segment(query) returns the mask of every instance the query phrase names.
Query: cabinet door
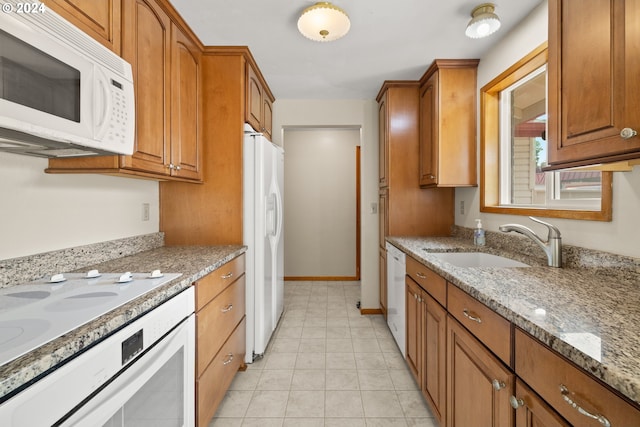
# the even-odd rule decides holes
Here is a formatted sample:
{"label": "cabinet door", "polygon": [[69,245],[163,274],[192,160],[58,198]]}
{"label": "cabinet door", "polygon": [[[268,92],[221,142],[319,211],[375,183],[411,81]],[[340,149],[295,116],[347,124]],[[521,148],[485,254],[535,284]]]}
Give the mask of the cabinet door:
{"label": "cabinet door", "polygon": [[640,66],[640,46],[637,42],[640,38],[640,1],[610,0],[581,2],[578,8],[571,0],[549,0],[549,63],[548,75],[549,89],[549,158],[551,164],[562,164],[577,161],[596,163],[598,159],[640,151],[640,135],[625,140],[621,135],[622,128],[630,128],[640,132],[640,87],[637,83]]}
{"label": "cabinet door", "polygon": [[388,235],[388,225],[389,221],[388,204],[388,189],[382,189],[379,193],[379,204],[378,208],[379,226],[379,231],[380,247],[383,248],[385,247],[385,239]]}
{"label": "cabinet door", "polygon": [[419,157],[420,171],[419,182],[421,186],[436,185],[438,172],[437,167],[438,117],[437,101],[438,93],[438,72],[436,71],[420,88],[420,112]]}
{"label": "cabinet door", "polygon": [[268,139],[272,141],[272,125],[273,105],[271,101],[268,96],[265,96],[263,100],[262,120],[263,128],[264,128],[263,132]]}
{"label": "cabinet door", "polygon": [[569,427],[570,425],[545,402],[519,379],[516,379],[515,392],[511,399],[511,404],[516,410],[516,427]]}
{"label": "cabinet door", "polygon": [[170,169],[171,175],[198,180],[201,176],[201,138],[199,125],[201,108],[201,79],[200,70],[201,54],[195,43],[180,30],[176,25],[172,23],[171,70],[172,93],[171,100],[171,163],[174,167]]}
{"label": "cabinet door", "polygon": [[421,367],[422,339],[422,308],[421,289],[410,277],[405,277],[406,289],[406,361],[417,383],[421,386],[421,381],[422,371]]}
{"label": "cabinet door", "polygon": [[447,333],[446,324],[447,312],[435,299],[423,291],[422,298],[424,302],[423,339],[423,360],[422,364],[424,371],[422,385],[422,390],[430,405],[434,414],[439,421],[439,425],[444,425],[444,418],[446,414],[446,340]]}
{"label": "cabinet door", "polygon": [[379,139],[379,187],[388,187],[389,161],[389,139],[387,118],[388,114],[387,96],[385,93],[379,102],[378,111]]}
{"label": "cabinet door", "polygon": [[251,66],[247,63],[247,77],[246,110],[246,115],[245,120],[258,132],[263,132],[262,116],[263,100],[264,95],[262,86],[255,72]]}
{"label": "cabinet door", "polygon": [[514,424],[513,410],[508,400],[513,390],[514,375],[474,337],[450,315],[447,320],[448,343],[447,364],[448,381],[447,422],[447,427],[510,427]]}
{"label": "cabinet door", "polygon": [[120,156],[124,167],[162,174],[169,175],[168,162],[169,132],[170,116],[169,112],[170,98],[170,40],[171,23],[164,11],[152,0],[132,0],[123,3],[123,43],[122,56],[132,65],[136,100],[136,129],[134,153],[132,156]]}
{"label": "cabinet door", "polygon": [[118,54],[120,53],[120,42],[121,28],[120,24],[121,10],[121,0],[45,0],[44,2],[47,6],[72,23],[99,42]]}

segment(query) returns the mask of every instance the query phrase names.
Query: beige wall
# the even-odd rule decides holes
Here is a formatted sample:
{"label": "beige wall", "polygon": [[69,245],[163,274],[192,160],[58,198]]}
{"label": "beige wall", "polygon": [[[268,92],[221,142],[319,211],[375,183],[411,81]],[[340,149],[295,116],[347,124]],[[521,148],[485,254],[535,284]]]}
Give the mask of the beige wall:
{"label": "beige wall", "polygon": [[[152,181],[84,174],[76,175],[52,175],[43,173],[48,164],[46,159],[4,153],[0,153],[0,259],[7,259],[93,243],[155,232],[159,230],[158,211],[158,183]],[[150,221],[142,221],[142,203],[150,203]]]}
{"label": "beige wall", "polygon": [[[372,213],[370,208],[372,203],[377,205],[378,195],[378,165],[377,104],[374,100],[307,100],[277,99],[274,105],[273,138],[275,143],[282,145],[283,127],[303,126],[322,127],[350,126],[360,128],[362,132],[361,139],[361,202],[362,206],[361,217],[361,277],[362,289],[361,302],[363,308],[379,308],[378,283],[378,213]],[[285,164],[287,154],[285,146]]]}
{"label": "beige wall", "polygon": [[355,277],[356,271],[356,146],[360,145],[360,128],[348,128],[338,129],[316,128],[293,129],[289,128],[284,130],[283,145],[285,150],[284,187],[284,225],[285,277]]}
{"label": "beige wall", "polygon": [[[614,172],[613,193],[613,218],[612,222],[582,221],[558,219],[548,219],[561,230],[563,243],[635,257],[640,257],[640,229],[637,225],[637,218],[640,211],[640,168],[636,167],[632,172]],[[547,2],[545,1],[537,8],[514,30],[495,46],[481,59],[478,70],[478,89],[482,87],[529,52],[547,40]],[[467,227],[474,227],[474,218],[481,218],[485,228],[492,231],[498,231],[498,225],[514,222],[524,224],[543,234],[544,230],[524,216],[516,216],[479,213],[479,188],[456,189],[456,224]],[[466,214],[460,214],[460,202],[464,202]]]}

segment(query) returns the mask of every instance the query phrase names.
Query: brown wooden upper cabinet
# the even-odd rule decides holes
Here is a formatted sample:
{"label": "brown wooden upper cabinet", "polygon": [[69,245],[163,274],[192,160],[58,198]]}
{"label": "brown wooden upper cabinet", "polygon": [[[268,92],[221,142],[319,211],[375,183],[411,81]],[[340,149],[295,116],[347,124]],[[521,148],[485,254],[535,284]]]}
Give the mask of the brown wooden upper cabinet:
{"label": "brown wooden upper cabinet", "polygon": [[43,0],[47,7],[54,11],[69,21],[99,42],[114,52],[120,54],[121,14],[121,0]]}
{"label": "brown wooden upper cabinet", "polygon": [[122,3],[122,57],[132,65],[136,102],[136,124],[134,154],[130,156],[108,156],[74,159],[50,159],[48,173],[100,173],[161,179],[200,181],[202,168],[200,119],[202,98],[201,89],[201,60],[202,52],[193,35],[188,34],[177,25],[159,2],[152,0],[133,0]]}
{"label": "brown wooden upper cabinet", "polygon": [[420,153],[419,184],[423,187],[457,187],[477,185],[476,162],[476,80],[478,60],[435,60],[420,79],[419,127]]}
{"label": "brown wooden upper cabinet", "polygon": [[272,114],[274,98],[266,86],[263,85],[261,80],[252,66],[247,63],[246,74],[247,85],[246,96],[246,100],[245,121],[251,125],[255,130],[264,134],[270,141],[272,138]]}
{"label": "brown wooden upper cabinet", "polygon": [[640,137],[634,132],[640,132],[640,86],[638,82],[640,63],[640,2],[636,0],[617,0],[580,2],[579,8],[569,0],[549,0],[548,119],[549,145],[549,162],[554,168],[601,163],[640,157]]}

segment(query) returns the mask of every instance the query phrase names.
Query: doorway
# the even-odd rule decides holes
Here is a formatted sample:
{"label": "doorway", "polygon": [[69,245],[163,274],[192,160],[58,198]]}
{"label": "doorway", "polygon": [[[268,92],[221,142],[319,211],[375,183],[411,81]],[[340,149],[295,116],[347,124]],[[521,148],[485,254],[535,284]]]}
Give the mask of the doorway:
{"label": "doorway", "polygon": [[283,138],[285,152],[284,187],[284,224],[285,280],[334,280],[347,281],[360,279],[360,151],[361,131],[359,127],[285,128]]}

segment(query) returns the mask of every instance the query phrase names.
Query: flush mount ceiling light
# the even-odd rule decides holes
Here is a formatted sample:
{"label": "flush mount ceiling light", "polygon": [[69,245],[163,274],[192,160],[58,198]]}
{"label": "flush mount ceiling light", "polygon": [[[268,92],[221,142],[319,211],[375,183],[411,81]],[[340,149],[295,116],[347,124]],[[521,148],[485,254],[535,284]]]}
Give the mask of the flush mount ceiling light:
{"label": "flush mount ceiling light", "polygon": [[329,2],[319,2],[305,9],[298,20],[298,28],[301,34],[314,41],[325,42],[336,40],[346,35],[350,28],[350,21],[348,16],[345,11]]}
{"label": "flush mount ceiling light", "polygon": [[497,31],[500,27],[500,21],[498,16],[494,13],[495,9],[495,5],[491,3],[484,3],[474,8],[471,14],[472,18],[468,24],[465,33],[468,37],[476,39],[485,37]]}

